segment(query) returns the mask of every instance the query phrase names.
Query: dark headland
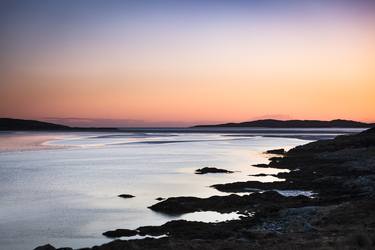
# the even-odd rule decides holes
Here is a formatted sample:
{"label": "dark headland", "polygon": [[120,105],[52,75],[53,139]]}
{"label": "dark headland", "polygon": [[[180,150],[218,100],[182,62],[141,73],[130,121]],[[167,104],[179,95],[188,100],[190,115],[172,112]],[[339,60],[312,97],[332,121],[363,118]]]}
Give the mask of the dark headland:
{"label": "dark headland", "polygon": [[[357,134],[339,136],[334,139],[317,141],[291,149],[280,157],[272,157],[268,167],[287,169],[291,171],[277,174],[285,181],[266,183],[251,181],[218,184],[211,187],[230,194],[206,198],[188,197],[174,197],[158,202],[149,208],[153,211],[166,214],[178,214],[197,211],[238,212],[244,215],[239,220],[215,223],[192,222],[181,220],[171,221],[159,226],[145,226],[134,229],[122,229],[105,232],[112,237],[126,236],[130,234],[158,236],[162,238],[148,238],[137,240],[116,240],[106,244],[84,249],[89,250],[116,250],[129,249],[180,250],[195,249],[204,250],[293,249],[375,249],[375,127]],[[294,190],[310,191],[313,196],[284,196],[279,193]],[[49,245],[38,249],[56,249]]]}
{"label": "dark headland", "polygon": [[33,120],[14,119],[12,118],[0,118],[0,130],[7,130],[11,131],[18,130],[20,131],[25,130],[25,131],[30,130],[67,130],[71,129],[70,127],[62,125],[51,123]]}
{"label": "dark headland", "polygon": [[266,119],[262,120],[249,121],[238,123],[230,123],[211,125],[197,125],[193,128],[210,128],[233,127],[246,128],[244,127],[271,128],[369,128],[375,126],[375,124],[359,122],[350,120],[346,120],[338,119],[329,121],[313,120],[284,120]]}
{"label": "dark headland", "polygon": [[114,128],[101,128],[93,127],[89,128],[77,127],[73,127],[52,123],[34,120],[29,120],[9,118],[0,118],[0,131],[104,131],[102,130],[109,131],[114,131],[118,129]]}

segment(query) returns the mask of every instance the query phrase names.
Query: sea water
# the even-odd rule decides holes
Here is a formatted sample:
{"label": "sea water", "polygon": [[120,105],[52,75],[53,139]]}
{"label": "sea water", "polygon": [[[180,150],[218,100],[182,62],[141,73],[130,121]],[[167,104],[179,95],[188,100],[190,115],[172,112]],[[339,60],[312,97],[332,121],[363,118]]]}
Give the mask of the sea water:
{"label": "sea water", "polygon": [[[263,154],[266,150],[278,148],[288,149],[309,142],[303,139],[251,135],[208,133],[146,133],[142,132],[122,133],[90,133],[69,132],[56,134],[46,133],[22,133],[22,138],[44,136],[43,146],[14,147],[10,150],[0,149],[0,249],[21,250],[32,249],[37,246],[49,243],[57,247],[69,246],[75,248],[91,246],[105,243],[111,240],[101,235],[103,232],[120,228],[135,229],[140,226],[151,225],[160,225],[172,219],[182,219],[212,222],[238,218],[236,214],[223,215],[213,212],[201,212],[176,216],[171,216],[151,211],[148,207],[158,202],[156,198],[160,197],[164,198],[182,196],[209,197],[215,195],[228,195],[209,187],[214,184],[252,180],[273,181],[278,179],[272,176],[256,177],[248,175],[261,173],[274,174],[283,170],[264,168],[255,168],[252,164],[267,163],[269,155]],[[196,175],[195,170],[204,167],[215,167],[235,171],[231,174],[218,174]],[[1,133],[0,140],[21,135]],[[119,198],[118,194],[134,194],[132,199]],[[45,136],[51,136],[51,140],[46,140]]]}

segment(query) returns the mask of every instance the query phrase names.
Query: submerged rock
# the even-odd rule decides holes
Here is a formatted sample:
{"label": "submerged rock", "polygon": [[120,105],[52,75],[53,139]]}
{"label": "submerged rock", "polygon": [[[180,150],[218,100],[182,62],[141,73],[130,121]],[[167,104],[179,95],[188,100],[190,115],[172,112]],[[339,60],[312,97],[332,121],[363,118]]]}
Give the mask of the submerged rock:
{"label": "submerged rock", "polygon": [[203,167],[205,168],[198,169],[194,172],[197,174],[201,174],[214,173],[233,173],[233,171],[226,170],[224,169],[220,169],[213,167]]}
{"label": "submerged rock", "polygon": [[103,235],[110,238],[124,237],[128,237],[137,235],[139,231],[127,229],[116,229],[116,230],[104,232]]}
{"label": "submerged rock", "polygon": [[131,198],[136,197],[134,195],[126,194],[122,194],[118,195],[118,197],[123,198]]}

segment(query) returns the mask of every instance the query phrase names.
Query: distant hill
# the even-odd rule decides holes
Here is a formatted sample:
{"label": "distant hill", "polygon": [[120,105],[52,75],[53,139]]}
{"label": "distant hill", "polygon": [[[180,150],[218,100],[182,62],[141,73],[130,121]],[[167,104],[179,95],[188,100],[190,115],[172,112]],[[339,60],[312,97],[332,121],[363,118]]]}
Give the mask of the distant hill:
{"label": "distant hill", "polygon": [[311,120],[290,120],[282,121],[284,120],[266,119],[262,120],[258,120],[238,123],[229,123],[213,125],[197,125],[192,128],[201,128],[224,127],[251,127],[274,128],[367,128],[375,126],[375,124],[359,122],[355,121],[347,120],[342,120],[338,119],[329,121]]}
{"label": "distant hill", "polygon": [[92,132],[99,131],[118,131],[118,128],[104,127],[73,127],[57,124],[46,122],[39,121],[35,120],[28,120],[8,118],[0,118],[0,131],[68,131],[94,131]]}
{"label": "distant hill", "polygon": [[68,130],[72,128],[67,126],[51,123],[32,120],[14,119],[10,118],[0,118],[0,130],[14,130],[12,131],[21,130],[36,130],[34,131],[41,130]]}

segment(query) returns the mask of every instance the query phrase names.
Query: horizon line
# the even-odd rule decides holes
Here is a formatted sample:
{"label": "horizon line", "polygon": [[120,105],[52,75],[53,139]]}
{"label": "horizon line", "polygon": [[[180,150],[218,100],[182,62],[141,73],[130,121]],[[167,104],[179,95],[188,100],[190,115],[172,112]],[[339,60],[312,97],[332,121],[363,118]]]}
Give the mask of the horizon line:
{"label": "horizon line", "polygon": [[59,125],[62,125],[74,128],[189,128],[197,126],[214,126],[228,124],[234,124],[250,122],[271,120],[278,121],[312,121],[329,122],[338,120],[345,121],[358,122],[367,124],[371,125],[375,124],[375,121],[369,121],[346,119],[342,118],[328,119],[300,119],[292,118],[288,119],[270,118],[253,119],[237,121],[200,121],[150,121],[131,119],[98,118],[90,118],[68,117],[61,117],[63,118],[55,117],[33,118],[18,118],[7,116],[3,116],[5,117],[0,117],[0,119],[6,118],[8,119],[31,120],[52,123]]}

